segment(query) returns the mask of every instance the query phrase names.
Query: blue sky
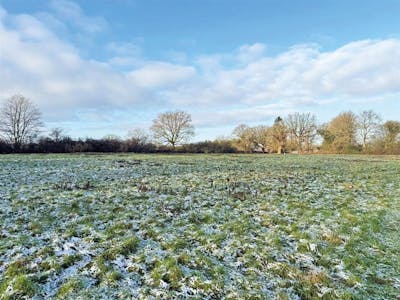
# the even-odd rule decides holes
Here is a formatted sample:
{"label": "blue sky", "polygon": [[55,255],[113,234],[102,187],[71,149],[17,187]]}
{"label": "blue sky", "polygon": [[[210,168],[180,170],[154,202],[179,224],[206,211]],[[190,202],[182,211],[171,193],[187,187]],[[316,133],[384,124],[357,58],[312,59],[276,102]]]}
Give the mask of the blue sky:
{"label": "blue sky", "polygon": [[210,139],[229,134],[236,125],[243,123],[251,125],[270,124],[277,115],[284,116],[295,111],[315,113],[320,122],[325,122],[342,111],[352,109],[355,113],[365,109],[373,109],[381,114],[384,119],[400,119],[400,19],[400,0],[366,1],[317,0],[291,1],[246,1],[224,0],[184,1],[122,0],[74,1],[0,0],[0,100],[21,92],[36,103],[42,111],[47,127],[63,127],[74,137],[117,135],[124,137],[130,129],[137,127],[148,128],[158,113],[169,110],[182,109],[191,113],[196,129],[196,140]]}

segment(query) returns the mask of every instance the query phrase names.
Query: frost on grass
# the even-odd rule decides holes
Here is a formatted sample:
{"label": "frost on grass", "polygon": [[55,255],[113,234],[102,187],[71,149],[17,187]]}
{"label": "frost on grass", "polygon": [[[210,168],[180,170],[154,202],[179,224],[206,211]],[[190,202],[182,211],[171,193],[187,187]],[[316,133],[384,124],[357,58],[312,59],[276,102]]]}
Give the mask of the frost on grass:
{"label": "frost on grass", "polygon": [[397,157],[317,156],[273,156],[219,155],[180,156],[134,155],[73,156],[66,155],[0,156],[0,294],[2,299],[27,298],[128,298],[147,299],[151,298],[258,299],[361,298],[392,299],[400,295],[400,237],[398,233],[400,222],[400,162]]}

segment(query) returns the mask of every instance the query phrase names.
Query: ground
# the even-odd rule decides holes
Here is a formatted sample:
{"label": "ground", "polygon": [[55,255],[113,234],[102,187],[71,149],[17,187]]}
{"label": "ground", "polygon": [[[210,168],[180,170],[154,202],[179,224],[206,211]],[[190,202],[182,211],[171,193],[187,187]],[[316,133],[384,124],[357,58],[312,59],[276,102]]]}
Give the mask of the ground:
{"label": "ground", "polygon": [[127,298],[148,299],[157,298],[226,299],[397,299],[400,294],[400,175],[400,157],[265,155],[0,155],[0,299],[32,298],[93,299]]}

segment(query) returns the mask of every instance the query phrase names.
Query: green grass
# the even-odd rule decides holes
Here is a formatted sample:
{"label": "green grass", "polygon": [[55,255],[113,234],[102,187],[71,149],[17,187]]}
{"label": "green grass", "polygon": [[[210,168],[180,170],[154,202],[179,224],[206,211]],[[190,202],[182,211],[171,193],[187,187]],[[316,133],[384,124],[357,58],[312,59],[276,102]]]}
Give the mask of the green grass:
{"label": "green grass", "polygon": [[57,294],[57,299],[69,299],[73,296],[70,294],[78,292],[79,290],[83,288],[83,284],[82,283],[79,279],[75,278],[71,278],[59,287]]}
{"label": "green grass", "polygon": [[[398,231],[400,220],[400,157],[372,156],[220,155],[8,155],[0,156],[0,226],[0,299],[43,297],[64,299],[77,298],[155,298],[296,299],[397,299],[400,288],[400,238]],[[120,163],[140,159],[140,164]]]}

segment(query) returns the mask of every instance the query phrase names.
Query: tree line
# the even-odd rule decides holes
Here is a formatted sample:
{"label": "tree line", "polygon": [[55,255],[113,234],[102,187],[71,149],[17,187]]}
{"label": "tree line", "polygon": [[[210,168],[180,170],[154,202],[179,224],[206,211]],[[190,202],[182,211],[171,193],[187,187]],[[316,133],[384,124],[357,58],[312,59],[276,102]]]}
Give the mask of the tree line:
{"label": "tree line", "polygon": [[21,95],[14,95],[6,100],[0,108],[0,153],[64,153],[87,152],[131,152],[146,153],[165,152],[198,153],[235,153],[239,152],[250,153],[254,152],[265,153],[355,153],[378,154],[400,154],[400,122],[393,120],[383,121],[380,115],[371,110],[366,110],[357,114],[350,111],[340,113],[328,122],[319,125],[316,116],[310,113],[296,113],[290,114],[285,117],[277,117],[272,125],[260,125],[252,127],[245,124],[238,125],[233,131],[231,137],[194,143],[188,143],[194,135],[194,127],[189,113],[182,111],[177,111],[161,113],[154,119],[149,131],[137,128],[130,131],[127,138],[123,139],[112,135],[99,139],[88,138],[84,139],[73,139],[67,135],[63,128],[54,128],[46,135],[40,135],[43,124],[40,110],[28,99]]}
{"label": "tree line", "polygon": [[257,151],[273,153],[314,153],[318,152],[322,153],[347,154],[351,153],[380,154],[400,154],[400,122],[391,120],[383,122],[381,117],[375,112],[371,110],[366,110],[356,114],[351,111],[342,112],[326,123],[318,124],[316,116],[310,113],[293,113],[284,118],[278,117],[275,121],[272,126],[261,125],[261,126],[252,127],[242,124],[236,127],[233,133],[236,138],[237,146],[241,151],[250,152]]}

